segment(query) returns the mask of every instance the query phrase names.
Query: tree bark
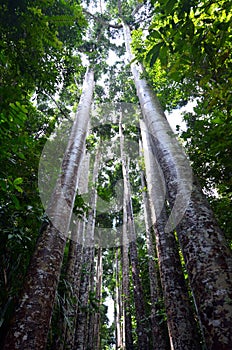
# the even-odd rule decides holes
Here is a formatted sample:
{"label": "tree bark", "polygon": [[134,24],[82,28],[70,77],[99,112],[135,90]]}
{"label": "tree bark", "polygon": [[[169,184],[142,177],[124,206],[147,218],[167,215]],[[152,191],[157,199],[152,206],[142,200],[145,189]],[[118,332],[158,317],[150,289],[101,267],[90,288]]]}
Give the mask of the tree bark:
{"label": "tree bark", "polygon": [[68,317],[71,325],[67,326],[66,325],[65,338],[65,350],[73,350],[74,346],[75,336],[76,323],[77,319],[78,305],[79,294],[81,277],[81,268],[83,256],[83,243],[80,242],[83,240],[83,234],[85,229],[85,225],[84,221],[80,221],[79,220],[77,229],[78,231],[78,237],[79,235],[78,241],[76,245],[75,255],[76,255],[74,270],[73,275],[73,284],[72,286],[74,294],[73,296],[74,300],[74,303],[71,310],[69,310]]}
{"label": "tree bark", "polygon": [[[123,306],[124,330],[124,334],[123,338],[124,340],[123,349],[130,350],[134,350],[133,341],[132,330],[131,309],[130,293],[129,282],[129,269],[128,242],[126,242],[126,238],[124,236],[123,240],[123,244],[121,249],[122,265],[122,302]],[[124,232],[123,235],[125,236]]]}
{"label": "tree bark", "polygon": [[121,251],[122,269],[122,298],[124,329],[123,339],[124,339],[123,349],[130,350],[134,350],[133,341],[132,330],[131,307],[130,288],[129,265],[129,242],[127,228],[127,222],[126,217],[127,213],[126,208],[126,199],[124,195],[123,202],[123,218],[122,241]]}
{"label": "tree bark", "polygon": [[116,258],[115,267],[116,282],[115,291],[115,295],[114,299],[115,305],[115,323],[116,343],[116,350],[121,349],[123,349],[123,342],[124,344],[123,335],[123,329],[122,318],[123,314],[122,305],[122,294],[121,289],[120,268],[119,251],[118,247],[116,247],[115,260]]}
{"label": "tree bark", "polygon": [[145,311],[145,307],[144,296],[140,276],[139,266],[138,259],[136,243],[136,236],[134,224],[133,210],[132,206],[131,191],[130,187],[128,165],[124,149],[124,137],[122,127],[122,115],[121,115],[119,123],[120,142],[121,156],[123,178],[124,188],[124,209],[123,214],[125,217],[125,231],[129,238],[129,252],[132,272],[133,284],[133,289],[135,306],[135,310],[137,327],[136,329],[138,338],[138,347],[144,350],[148,350],[149,346],[149,342],[146,330],[148,329],[148,326]]}
{"label": "tree bark", "polygon": [[[65,268],[65,279],[68,283],[68,288],[65,292],[65,296],[64,300],[65,304],[63,308],[64,312],[60,314],[60,318],[58,326],[60,336],[55,339],[54,349],[60,350],[67,349],[65,350],[72,349],[70,342],[72,342],[73,335],[75,332],[75,328],[77,308],[78,303],[79,287],[78,278],[77,274],[80,274],[80,267],[77,266],[80,265],[82,246],[83,248],[83,233],[84,217],[80,220],[74,217],[73,223],[71,219],[72,228],[70,237],[68,257]],[[88,192],[88,184],[89,162],[89,154],[85,154],[82,159],[81,166],[80,170],[78,174],[78,190],[79,194]],[[85,181],[81,180],[85,179]]]}
{"label": "tree bark", "polygon": [[[151,152],[151,146],[149,136],[144,123],[141,120],[141,131],[145,164],[152,214],[153,223],[155,226],[155,233],[158,259],[165,305],[167,316],[167,321],[171,348],[180,350],[183,349],[196,350],[201,348],[200,342],[198,341],[199,337],[195,337],[198,331],[194,317],[192,308],[190,304],[188,292],[185,282],[176,241],[173,232],[165,232],[164,228],[167,221],[165,203],[163,203],[163,207],[160,212],[162,201],[165,197],[162,189],[159,171]],[[156,216],[156,211],[160,211],[159,217]]]}
{"label": "tree bark", "polygon": [[[148,129],[152,136],[153,144],[153,150],[165,177],[168,194],[168,198],[172,211],[172,216],[166,224],[166,231],[170,231],[171,225],[176,227],[181,248],[184,258],[196,306],[206,345],[211,350],[218,349],[229,350],[232,346],[232,256],[225,239],[201,190],[195,180],[192,181],[191,170],[188,160],[174,136],[157,99],[154,93],[145,80],[140,78],[139,66],[132,62],[131,67],[143,115]],[[131,40],[128,26],[124,25],[124,31],[127,51],[131,59],[130,44]]]}
{"label": "tree bark", "polygon": [[101,316],[100,307],[102,303],[102,278],[103,270],[102,253],[102,249],[100,246],[98,249],[97,271],[96,278],[96,296],[98,308],[94,315],[94,322],[93,343],[93,347],[89,349],[93,349],[100,350],[100,336]]}
{"label": "tree bark", "polygon": [[158,271],[156,271],[154,258],[156,257],[155,250],[153,244],[153,232],[151,216],[150,204],[144,172],[142,170],[141,175],[141,182],[143,190],[144,214],[145,223],[146,231],[146,236],[147,250],[149,258],[148,264],[149,264],[150,296],[151,294],[151,312],[150,319],[151,323],[152,343],[152,350],[166,350],[170,349],[170,344],[168,340],[168,335],[167,324],[164,320],[160,313],[162,305],[161,305],[161,296],[163,300],[163,294],[160,290],[160,285],[159,281],[160,277]]}
{"label": "tree bark", "polygon": [[75,350],[85,350],[88,332],[87,333],[88,311],[88,307],[89,293],[91,284],[92,268],[93,266],[95,249],[94,244],[94,234],[95,224],[96,210],[97,192],[95,186],[97,180],[99,163],[100,153],[100,149],[98,148],[95,159],[92,180],[93,185],[91,190],[90,205],[91,208],[88,213],[88,220],[86,229],[86,233],[84,243],[83,253],[82,276],[79,295],[79,306],[77,318],[75,340]]}
{"label": "tree bark", "polygon": [[97,280],[95,280],[96,271],[95,256],[95,252],[94,250],[92,263],[90,271],[91,271],[90,279],[89,284],[90,282],[89,291],[89,302],[86,317],[86,331],[85,344],[85,348],[86,350],[90,350],[95,348],[94,344],[95,338],[94,340],[95,319],[96,312],[95,308],[97,303],[95,294],[96,290],[95,291]]}
{"label": "tree bark", "polygon": [[94,83],[94,76],[92,70],[88,70],[84,81],[82,94],[63,162],[62,167],[62,174],[58,181],[56,188],[51,198],[49,214],[50,220],[46,228],[42,233],[38,241],[37,246],[29,267],[22,295],[21,300],[16,310],[14,319],[5,340],[4,350],[24,349],[25,350],[43,350],[46,346],[47,338],[57,286],[59,279],[64,250],[66,242],[75,196],[77,184],[77,176],[85,141],[91,106]]}

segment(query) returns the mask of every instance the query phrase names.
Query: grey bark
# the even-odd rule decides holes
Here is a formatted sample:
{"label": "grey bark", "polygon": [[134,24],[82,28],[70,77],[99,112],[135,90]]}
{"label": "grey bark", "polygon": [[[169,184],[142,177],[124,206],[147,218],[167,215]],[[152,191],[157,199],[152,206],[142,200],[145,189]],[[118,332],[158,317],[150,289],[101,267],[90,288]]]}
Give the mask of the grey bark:
{"label": "grey bark", "polygon": [[123,202],[123,218],[122,241],[121,251],[122,269],[122,304],[123,308],[124,330],[123,338],[124,340],[123,349],[130,350],[134,350],[133,341],[132,330],[131,307],[130,288],[129,265],[129,242],[127,228],[127,220],[126,199],[124,195]]}
{"label": "grey bark", "polygon": [[[171,130],[165,116],[155,95],[145,80],[140,78],[140,73],[136,64],[132,62],[132,70],[144,118],[148,129],[152,136],[153,151],[163,172],[168,192],[168,198],[172,211],[172,217],[166,225],[166,231],[170,231],[171,223],[176,227],[180,244],[184,257],[192,291],[205,340],[208,349],[218,349],[227,350],[232,347],[232,275],[231,252],[228,247],[225,239],[202,192],[194,178],[192,178],[189,162]],[[127,50],[129,50],[130,40],[128,27],[124,30],[127,42]]]}
{"label": "grey bark", "polygon": [[[166,198],[163,192],[162,183],[156,162],[152,155],[149,134],[146,129],[145,125],[141,120],[141,132],[143,143],[145,164],[152,214],[153,223],[155,227],[155,233],[159,265],[166,312],[167,314],[167,321],[171,348],[180,350],[182,349],[197,350],[201,348],[200,342],[198,341],[199,337],[196,337],[197,331],[197,326],[194,317],[193,310],[190,304],[188,292],[185,282],[176,241],[173,232],[165,232],[164,228],[167,221],[167,217],[165,205],[162,201]],[[155,213],[160,212],[157,217]]]}
{"label": "grey bark", "polygon": [[57,286],[59,279],[64,250],[66,242],[77,186],[77,175],[84,146],[90,112],[94,83],[94,76],[92,70],[88,70],[85,79],[83,86],[83,91],[79,105],[62,165],[62,175],[58,180],[56,188],[51,198],[49,215],[50,221],[40,237],[30,264],[20,302],[16,310],[14,319],[5,340],[4,350],[24,349],[25,350],[42,350],[46,347],[47,338]]}
{"label": "grey bark", "polygon": [[74,303],[68,313],[69,322],[70,322],[69,326],[66,326],[65,337],[65,350],[73,350],[74,346],[75,336],[76,323],[77,319],[78,305],[79,293],[81,277],[81,270],[83,255],[83,246],[82,242],[83,238],[83,234],[85,229],[85,225],[84,221],[79,221],[78,224],[78,234],[79,238],[76,245],[75,253],[76,257],[75,260],[75,264],[73,274],[73,290],[74,296],[73,294]]}
{"label": "grey bark", "polygon": [[[94,343],[95,341],[94,337],[95,319],[95,314],[96,312],[91,301],[89,304],[86,317],[86,329],[85,344],[85,348],[86,350],[95,349]],[[91,298],[95,298],[94,294],[95,294],[96,283],[95,278],[96,274],[95,261],[95,251],[93,254],[93,258],[91,268],[90,280],[89,295],[91,295]],[[96,300],[94,300],[95,305],[96,307]]]}
{"label": "grey bark", "polygon": [[[79,280],[78,273],[80,276],[80,267],[81,255],[83,244],[84,217],[79,220],[75,217],[71,222],[71,235],[69,243],[69,248],[68,257],[65,270],[65,279],[67,283],[67,288],[65,292],[63,311],[60,316],[59,324],[57,326],[60,336],[55,339],[55,344],[54,348],[58,350],[71,350],[75,331],[76,318],[79,290]],[[89,159],[89,154],[85,154],[82,160],[80,169],[78,173],[78,194],[86,193],[88,188]]]}
{"label": "grey bark", "polygon": [[115,258],[116,260],[115,265],[115,270],[116,282],[114,299],[115,307],[115,323],[116,343],[116,349],[123,349],[124,340],[123,337],[124,332],[123,327],[123,320],[122,315],[123,317],[122,300],[121,280],[120,277],[120,269],[119,250],[117,246],[116,249]]}
{"label": "grey bark", "polygon": [[168,335],[167,324],[164,320],[160,313],[162,305],[160,300],[163,300],[163,294],[160,290],[160,286],[159,279],[160,281],[159,271],[156,269],[154,260],[156,256],[155,250],[153,244],[153,229],[152,225],[150,205],[148,193],[144,171],[141,171],[141,182],[143,190],[144,213],[144,217],[146,230],[146,239],[147,251],[149,258],[148,264],[149,272],[150,287],[151,303],[151,313],[150,317],[152,340],[152,350],[166,350],[170,349],[170,344],[168,340]]}
{"label": "grey bark", "polygon": [[148,324],[146,317],[145,310],[145,305],[142,284],[140,279],[140,275],[138,259],[136,243],[136,236],[134,224],[133,210],[132,205],[131,192],[129,178],[128,164],[125,153],[124,148],[124,137],[122,127],[122,114],[119,123],[120,142],[121,156],[123,178],[124,188],[124,207],[123,216],[125,216],[122,221],[125,221],[124,229],[126,234],[129,238],[129,251],[132,274],[133,282],[133,290],[135,306],[136,321],[137,325],[136,329],[138,338],[138,347],[145,350],[149,348],[149,342],[147,334]]}
{"label": "grey bark", "polygon": [[124,329],[124,335],[123,339],[124,339],[123,349],[130,350],[134,350],[133,341],[132,330],[131,309],[130,291],[129,282],[129,258],[128,254],[129,248],[128,246],[129,244],[126,237],[125,238],[125,233],[123,233],[123,242],[121,250],[122,268],[122,303],[123,307]]}
{"label": "grey bark", "polygon": [[88,221],[86,226],[86,232],[83,251],[82,276],[79,294],[79,307],[77,317],[76,327],[75,342],[75,350],[85,350],[88,334],[87,330],[88,316],[88,307],[89,293],[91,286],[92,269],[94,261],[94,255],[95,251],[94,242],[94,234],[95,224],[96,210],[97,192],[95,186],[97,180],[99,163],[100,151],[98,147],[95,159],[92,180],[93,185],[92,186],[90,200],[90,206],[91,208],[88,213]]}
{"label": "grey bark", "polygon": [[102,252],[102,248],[98,247],[98,255],[96,272],[96,295],[98,310],[95,312],[94,317],[94,322],[93,327],[94,325],[93,340],[93,345],[92,349],[100,350],[100,336],[101,316],[100,307],[102,303],[102,279],[103,269]]}
{"label": "grey bark", "polygon": [[[75,338],[76,321],[77,317],[79,292],[81,277],[81,267],[83,256],[83,241],[85,229],[85,222],[86,218],[84,213],[84,217],[78,220],[78,222],[74,222],[74,227],[72,231],[71,241],[70,242],[69,257],[67,262],[66,277],[71,284],[73,293],[72,298],[74,301],[71,308],[67,311],[67,317],[70,324],[65,326],[64,338],[65,340],[65,350],[73,350]],[[89,168],[90,156],[87,152],[84,157],[82,161],[81,168],[79,173],[78,188],[78,194],[88,193],[88,180]]]}

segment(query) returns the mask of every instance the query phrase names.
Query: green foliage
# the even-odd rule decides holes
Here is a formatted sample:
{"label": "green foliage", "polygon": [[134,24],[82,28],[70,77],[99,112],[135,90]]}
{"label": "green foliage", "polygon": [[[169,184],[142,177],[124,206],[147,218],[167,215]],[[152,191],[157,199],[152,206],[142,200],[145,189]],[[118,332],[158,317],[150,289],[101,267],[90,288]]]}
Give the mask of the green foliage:
{"label": "green foliage", "polygon": [[[225,219],[223,207],[224,202],[226,211],[228,210],[227,201],[231,199],[231,134],[232,130],[231,117],[232,101],[230,92],[232,79],[231,74],[232,63],[231,56],[231,22],[232,12],[231,3],[225,0],[200,2],[198,1],[188,2],[184,0],[174,1],[159,0],[151,2],[155,9],[146,39],[141,29],[133,32],[133,48],[138,60],[144,63],[146,70],[146,77],[154,88],[164,108],[168,110],[184,105],[188,101],[195,99],[197,105],[194,109],[194,113],[187,113],[184,117],[189,129],[181,134],[193,165],[194,171],[198,176],[216,212],[217,217],[228,238],[231,238],[230,219],[231,209]],[[212,188],[217,195],[213,198],[210,192]]]}
{"label": "green foliage", "polygon": [[138,100],[134,83],[130,70],[130,67],[131,66],[116,62],[115,65],[114,65],[110,68],[108,77],[109,91],[109,101],[119,102],[132,103],[138,103]]}
{"label": "green foliage", "polygon": [[103,167],[100,172],[98,179],[98,188],[97,186],[98,195],[103,199],[107,201],[110,201],[112,197],[115,197],[117,188],[116,187],[117,182],[122,179],[122,169],[121,164],[112,159],[107,162],[106,166]]}
{"label": "green foliage", "polygon": [[[5,119],[4,115],[1,116],[1,136],[0,140],[1,148],[1,161],[0,184],[1,188],[0,209],[0,226],[1,234],[0,263],[1,267],[0,278],[0,318],[3,325],[1,329],[0,337],[5,334],[5,329],[10,318],[21,287],[23,283],[26,270],[37,239],[38,233],[42,222],[43,210],[41,204],[37,187],[37,172],[40,156],[45,140],[46,133],[50,131],[53,126],[43,114],[37,111],[32,105],[22,106],[17,102],[11,107],[18,112],[15,116],[15,121]],[[25,116],[25,107],[27,112],[27,119]]]}
{"label": "green foliage", "polygon": [[58,103],[54,106],[51,95],[55,93],[61,84],[67,88],[75,73],[79,71],[80,60],[77,55],[77,48],[80,47],[82,35],[86,25],[79,3],[71,0],[67,1],[7,1],[3,0],[0,5],[0,117],[0,144],[1,150],[0,159],[1,163],[0,180],[1,195],[0,202],[0,222],[1,234],[0,263],[1,267],[0,276],[0,320],[1,326],[0,343],[12,313],[24,280],[26,270],[33,252],[43,217],[43,208],[40,201],[37,184],[37,178],[39,159],[45,142],[57,122],[63,118],[68,109],[57,108]]}
{"label": "green foliage", "polygon": [[87,211],[91,208],[86,203],[81,195],[77,194],[76,195],[73,210],[73,212],[79,219],[83,219],[85,214],[89,212]]}
{"label": "green foliage", "polygon": [[[203,90],[206,95],[205,98],[210,98],[210,108],[214,105],[218,104],[218,100],[224,105],[228,105],[229,99],[228,89],[231,84],[231,80],[228,76],[228,71],[230,71],[232,62],[229,53],[231,50],[231,28],[230,24],[232,15],[231,6],[228,1],[206,1],[202,4],[197,1],[191,3],[181,0],[177,2],[169,1],[159,1],[155,2],[156,9],[145,45],[145,60],[153,66],[158,57],[162,65],[167,71],[168,79],[178,82],[185,82],[185,87],[192,96],[201,96]],[[212,93],[217,89],[217,94]]]}
{"label": "green foliage", "polygon": [[185,142],[185,146],[192,161],[194,170],[207,194],[214,210],[216,216],[228,239],[232,239],[231,226],[231,208],[227,203],[231,201],[232,195],[232,187],[231,176],[232,172],[231,161],[231,150],[232,146],[231,142],[232,128],[231,113],[222,112],[216,108],[211,109],[211,115],[207,114],[208,105],[204,114],[204,101],[198,103],[194,114],[190,113],[185,115],[185,119],[189,127],[186,131],[181,134]]}
{"label": "green foliage", "polygon": [[19,101],[27,96],[27,94],[35,89],[44,90],[51,92],[55,92],[55,86],[61,83],[62,79],[62,71],[69,68],[65,56],[70,56],[71,50],[79,45],[82,33],[80,29],[85,25],[80,6],[71,1],[66,2],[60,1],[58,7],[55,1],[52,0],[47,2],[35,1],[31,4],[25,1],[11,3],[4,1],[1,5],[1,24],[0,28],[1,62],[0,68],[1,86],[1,102],[6,106],[11,102]]}
{"label": "green foliage", "polygon": [[[158,57],[153,61],[151,65],[147,63],[146,48],[146,41],[144,38],[143,31],[140,29],[132,31],[132,50],[136,56],[139,61],[142,62],[145,68],[145,72],[143,73],[143,77],[151,84],[158,97],[161,104],[164,109],[170,111],[174,108],[180,107],[186,104],[188,96],[183,87],[183,83],[178,82],[170,80],[167,74],[167,70],[163,67],[161,59],[157,59]],[[152,50],[148,53],[152,55]]]}

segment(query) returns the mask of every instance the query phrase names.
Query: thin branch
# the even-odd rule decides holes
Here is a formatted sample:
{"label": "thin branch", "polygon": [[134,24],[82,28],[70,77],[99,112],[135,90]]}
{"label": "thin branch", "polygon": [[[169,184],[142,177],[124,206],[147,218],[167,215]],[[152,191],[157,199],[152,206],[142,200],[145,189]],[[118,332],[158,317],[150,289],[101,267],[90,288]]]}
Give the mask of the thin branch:
{"label": "thin branch", "polygon": [[143,3],[139,3],[133,11],[132,13],[132,17],[136,16],[134,15],[137,14],[139,10],[143,7],[144,4]]}
{"label": "thin branch", "polygon": [[55,104],[63,116],[69,120],[71,120],[69,116],[70,115],[67,115],[65,111],[63,109],[54,98],[54,97],[50,95],[47,93],[43,92],[43,94],[44,94],[52,100]]}
{"label": "thin branch", "polygon": [[102,8],[102,1],[100,0],[100,9],[101,15],[103,13]]}
{"label": "thin branch", "polygon": [[118,0],[118,7],[119,17],[121,18],[124,23],[125,23],[125,17],[123,16],[122,9],[122,4],[121,0]]}
{"label": "thin branch", "polygon": [[121,0],[118,0],[118,10],[120,17],[123,17],[122,12]]}

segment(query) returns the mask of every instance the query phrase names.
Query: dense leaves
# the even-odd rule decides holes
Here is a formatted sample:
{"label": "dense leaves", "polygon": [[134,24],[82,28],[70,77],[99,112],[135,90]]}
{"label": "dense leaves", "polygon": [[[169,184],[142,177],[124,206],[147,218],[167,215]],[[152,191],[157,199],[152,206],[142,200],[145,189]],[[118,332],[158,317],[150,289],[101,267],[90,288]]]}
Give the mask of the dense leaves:
{"label": "dense leaves", "polygon": [[65,113],[59,103],[55,104],[51,96],[63,85],[68,86],[74,74],[79,72],[77,50],[81,43],[82,33],[85,28],[86,22],[82,14],[80,5],[74,1],[32,1],[1,1],[0,8],[0,138],[1,153],[0,158],[1,163],[0,184],[1,191],[0,206],[1,237],[0,316],[0,323],[3,324],[2,332],[4,335],[4,327],[7,323],[12,311],[26,271],[38,234],[43,214],[43,210],[39,197],[37,186],[37,175],[39,159],[44,143],[54,127],[56,122],[65,117]]}
{"label": "dense leaves", "polygon": [[[193,99],[197,104],[193,113],[187,113],[184,117],[189,129],[182,134],[184,140],[195,170],[208,194],[210,189],[214,188],[209,197],[212,202],[219,220],[228,237],[232,237],[228,219],[231,214],[225,219],[222,203],[227,203],[231,197],[231,153],[231,143],[232,121],[231,110],[232,105],[231,92],[231,68],[232,63],[231,56],[231,22],[232,10],[230,1],[200,1],[187,2],[183,0],[177,1],[152,1],[153,7],[153,16],[145,41],[142,30],[134,31],[133,47],[137,58],[144,63],[148,78],[155,89],[164,107],[168,110],[185,104]],[[224,218],[220,221],[220,216]]]}

